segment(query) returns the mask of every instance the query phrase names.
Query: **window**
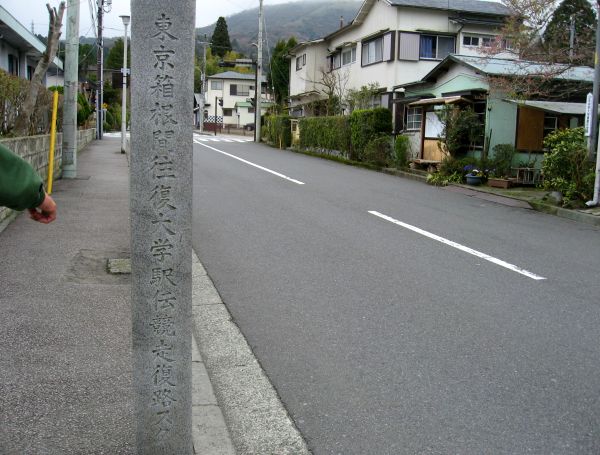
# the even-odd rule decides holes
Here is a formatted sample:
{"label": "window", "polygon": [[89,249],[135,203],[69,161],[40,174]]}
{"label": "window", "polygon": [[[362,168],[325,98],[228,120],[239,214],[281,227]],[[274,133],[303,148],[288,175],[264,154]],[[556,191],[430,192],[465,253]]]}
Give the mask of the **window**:
{"label": "window", "polygon": [[222,90],[223,88],[223,81],[218,80],[215,80],[211,81],[211,89],[214,90]]}
{"label": "window", "polygon": [[341,67],[341,54],[339,53],[335,53],[337,54],[332,55],[331,60],[331,68],[333,69],[337,69]]}
{"label": "window", "polygon": [[398,57],[400,60],[417,61],[419,60],[420,34],[416,33],[400,32],[399,35],[399,46]]}
{"label": "window", "polygon": [[422,109],[418,107],[411,108],[409,107],[406,111],[406,129],[409,131],[417,131],[421,130],[422,120]]}
{"label": "window", "polygon": [[250,85],[232,84],[230,86],[230,95],[235,96],[249,96],[250,92]]}
{"label": "window", "polygon": [[389,32],[377,38],[362,43],[362,66],[364,66],[384,61],[389,61],[393,59],[394,51],[394,42],[395,32]]}
{"label": "window", "polygon": [[467,36],[463,36],[463,45],[466,46],[475,47],[479,46],[479,37],[465,35]]}
{"label": "window", "polygon": [[233,109],[229,108],[223,108],[223,116],[226,117],[231,117]]}
{"label": "window", "polygon": [[486,48],[492,47],[492,46],[494,39],[495,38],[491,37],[486,36],[481,38],[482,43],[482,47],[488,47]]}
{"label": "window", "polygon": [[300,70],[302,67],[306,66],[306,54],[302,54],[302,55],[296,57],[296,70]]}
{"label": "window", "polygon": [[549,134],[555,131],[558,127],[558,118],[555,116],[551,116],[547,114],[546,114],[544,118],[544,124],[543,137],[545,137]]}
{"label": "window", "polygon": [[18,76],[18,59],[16,56],[9,54],[8,57],[8,73],[12,75]]}
{"label": "window", "polygon": [[451,53],[455,53],[455,38],[448,36],[426,35],[421,35],[420,42],[420,59],[430,59],[441,60]]}
{"label": "window", "polygon": [[351,49],[344,50],[342,53],[342,65],[347,65],[352,63],[356,61],[356,47],[352,47]]}
{"label": "window", "polygon": [[463,45],[469,47],[485,47],[487,48],[492,47],[494,40],[494,36],[481,36],[463,35]]}

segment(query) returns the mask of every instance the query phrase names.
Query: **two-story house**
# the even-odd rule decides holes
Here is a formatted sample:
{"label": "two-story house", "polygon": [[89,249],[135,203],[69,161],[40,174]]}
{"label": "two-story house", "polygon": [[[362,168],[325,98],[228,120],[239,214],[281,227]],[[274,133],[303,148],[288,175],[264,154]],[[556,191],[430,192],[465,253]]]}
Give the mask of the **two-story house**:
{"label": "two-story house", "polygon": [[324,75],[334,73],[338,84],[337,93],[346,93],[350,89],[357,89],[375,82],[380,86],[380,94],[373,99],[372,106],[384,106],[393,110],[395,119],[405,113],[394,109],[395,88],[403,84],[419,80],[450,54],[485,55],[487,48],[491,47],[500,28],[511,12],[501,3],[476,0],[365,0],[354,19],[350,23],[321,39],[300,43],[290,51],[290,112],[295,116],[311,115],[310,103],[325,97],[323,81]]}
{"label": "two-story house", "polygon": [[[0,68],[12,75],[20,77],[24,79],[31,80],[36,66],[46,48],[46,46],[32,33],[12,16],[4,7],[0,6]],[[64,85],[63,64],[59,58],[55,58],[51,63],[45,76],[43,82],[47,86],[60,85]]]}
{"label": "two-story house", "polygon": [[[255,108],[250,101],[256,97],[255,82],[255,75],[231,71],[227,71],[206,77],[207,85],[205,103],[205,121],[209,123],[217,123],[226,126],[243,127],[254,123]],[[261,87],[261,114],[265,114],[272,101],[267,89],[266,79],[263,75]]]}

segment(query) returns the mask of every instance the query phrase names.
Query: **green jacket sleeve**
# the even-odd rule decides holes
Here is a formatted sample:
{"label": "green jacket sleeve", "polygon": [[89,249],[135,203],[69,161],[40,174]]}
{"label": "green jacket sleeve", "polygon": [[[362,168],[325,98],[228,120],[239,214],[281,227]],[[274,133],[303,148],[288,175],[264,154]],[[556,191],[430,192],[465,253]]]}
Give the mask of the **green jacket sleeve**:
{"label": "green jacket sleeve", "polygon": [[42,180],[29,163],[0,144],[0,206],[5,206],[14,210],[22,210],[39,206],[44,200],[45,194]]}

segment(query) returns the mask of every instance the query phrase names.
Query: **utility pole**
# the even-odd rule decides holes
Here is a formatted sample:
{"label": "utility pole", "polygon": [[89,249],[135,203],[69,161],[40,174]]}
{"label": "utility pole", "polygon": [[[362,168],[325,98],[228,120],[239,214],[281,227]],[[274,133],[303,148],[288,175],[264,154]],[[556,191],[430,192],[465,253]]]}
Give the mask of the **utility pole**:
{"label": "utility pole", "polygon": [[63,121],[63,178],[75,178],[77,175],[77,150],[78,146],[77,135],[77,105],[78,83],[79,27],[79,0],[70,0],[67,9],[67,14],[65,56],[64,106]]}
{"label": "utility pole", "polygon": [[128,73],[127,64],[127,31],[130,20],[130,15],[120,15],[121,18],[124,25],[124,52],[122,74],[122,108],[121,131],[121,153],[126,153],[126,124],[127,116],[126,118],[127,84],[127,77]]}
{"label": "utility pole", "polygon": [[215,121],[214,125],[215,125],[214,135],[216,136],[217,134],[217,106],[218,98],[219,97],[215,96]]}
{"label": "utility pole", "polygon": [[262,36],[263,32],[263,0],[260,0],[259,7],[259,15],[257,53],[256,81],[255,94],[256,105],[255,107],[256,111],[255,136],[255,142],[261,142],[261,117],[262,111],[261,107],[262,83],[262,44],[263,40]]}
{"label": "utility pole", "polygon": [[[592,103],[590,132],[588,157],[592,162],[595,154],[596,162],[596,172],[594,185],[593,200],[586,202],[586,206],[596,206],[600,204],[600,153],[598,153],[598,142],[600,138],[598,134],[598,105],[600,98],[600,20],[597,20],[596,43],[594,59],[595,70],[594,74]],[[597,0],[596,9],[597,17],[600,18],[600,0]]]}
{"label": "utility pole", "polygon": [[103,103],[103,27],[104,0],[97,0],[98,9],[97,12],[98,27],[97,56],[97,74],[96,105],[96,128],[97,126],[96,138],[101,140],[103,135],[103,113],[102,109]]}
{"label": "utility pole", "polygon": [[200,107],[200,123],[199,128],[201,134],[203,132],[204,112],[205,106],[206,84],[206,47],[208,43],[207,40],[207,36],[205,33],[204,37],[204,41],[200,43],[203,47],[203,53],[202,76],[202,85]]}

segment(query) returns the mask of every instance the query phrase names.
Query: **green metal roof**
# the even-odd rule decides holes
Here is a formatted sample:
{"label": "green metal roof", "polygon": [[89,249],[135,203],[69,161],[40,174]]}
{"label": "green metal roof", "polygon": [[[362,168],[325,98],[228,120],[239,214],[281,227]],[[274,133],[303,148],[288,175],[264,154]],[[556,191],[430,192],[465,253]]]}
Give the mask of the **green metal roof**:
{"label": "green metal roof", "polygon": [[551,64],[521,60],[503,59],[491,57],[469,56],[452,54],[447,57],[427,75],[421,80],[425,81],[436,76],[439,71],[444,70],[454,62],[462,64],[488,76],[541,76],[559,80],[564,80],[588,82],[592,83],[594,70],[590,67],[582,66],[571,66],[563,64]]}

